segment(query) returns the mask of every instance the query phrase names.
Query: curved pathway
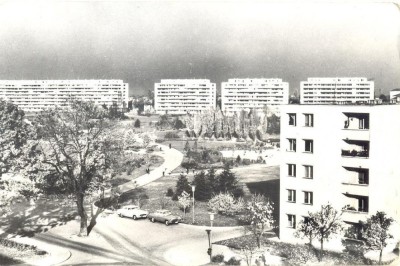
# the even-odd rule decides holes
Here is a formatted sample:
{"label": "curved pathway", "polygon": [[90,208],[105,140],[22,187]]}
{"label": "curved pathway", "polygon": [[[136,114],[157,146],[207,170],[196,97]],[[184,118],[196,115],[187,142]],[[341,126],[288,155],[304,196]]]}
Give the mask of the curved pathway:
{"label": "curved pathway", "polygon": [[164,158],[164,163],[160,166],[155,169],[151,170],[149,174],[145,174],[129,182],[122,184],[117,187],[122,191],[120,192],[125,192],[134,189],[134,188],[143,186],[156,180],[162,177],[164,173],[170,172],[176,168],[180,165],[183,159],[183,154],[179,151],[173,148],[169,149],[169,147],[164,145],[158,144],[156,149],[158,150],[162,149],[161,151],[157,151],[152,154],[157,155]]}

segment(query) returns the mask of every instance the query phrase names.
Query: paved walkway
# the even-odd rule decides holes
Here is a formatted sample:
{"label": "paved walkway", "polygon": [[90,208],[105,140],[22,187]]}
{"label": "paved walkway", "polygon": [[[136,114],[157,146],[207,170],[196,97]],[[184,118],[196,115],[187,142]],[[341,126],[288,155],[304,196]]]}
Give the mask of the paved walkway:
{"label": "paved walkway", "polygon": [[123,192],[125,192],[134,189],[134,188],[143,186],[152,182],[162,177],[164,172],[166,174],[172,171],[180,165],[183,159],[183,154],[179,151],[175,149],[168,147],[164,145],[158,144],[156,149],[159,150],[161,147],[162,151],[158,151],[153,153],[154,155],[158,155],[164,158],[164,163],[160,166],[155,169],[151,170],[149,174],[145,174],[129,182],[122,184],[117,187]]}

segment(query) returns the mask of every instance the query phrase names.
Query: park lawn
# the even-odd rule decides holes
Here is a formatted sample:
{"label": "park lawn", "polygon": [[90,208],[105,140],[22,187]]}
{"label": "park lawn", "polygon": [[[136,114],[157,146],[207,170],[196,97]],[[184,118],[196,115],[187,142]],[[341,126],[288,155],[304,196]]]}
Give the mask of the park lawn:
{"label": "park lawn", "polygon": [[[192,224],[193,214],[191,208],[185,217],[183,210],[180,209],[177,201],[173,201],[171,198],[166,196],[168,187],[175,190],[176,185],[179,175],[168,175],[142,187],[124,194],[119,202],[123,205],[139,203],[134,200],[139,193],[147,194],[148,199],[143,202],[142,208],[151,212],[163,208],[169,209],[175,214],[179,215],[184,218],[184,223]],[[266,196],[275,203],[274,217],[279,214],[279,208],[276,206],[279,201],[279,167],[265,167],[264,165],[256,164],[258,165],[245,166],[233,169],[234,172],[237,172],[239,179],[244,184],[245,197],[249,197],[250,193],[270,193]],[[194,224],[207,226],[210,225],[209,216],[209,210],[207,206],[207,202],[202,202],[196,201],[195,208]],[[238,216],[229,216],[216,214],[214,220],[213,226],[233,226],[242,225],[243,223]],[[188,176],[189,182],[194,178],[192,174]],[[247,174],[246,169],[251,170],[251,174]]]}

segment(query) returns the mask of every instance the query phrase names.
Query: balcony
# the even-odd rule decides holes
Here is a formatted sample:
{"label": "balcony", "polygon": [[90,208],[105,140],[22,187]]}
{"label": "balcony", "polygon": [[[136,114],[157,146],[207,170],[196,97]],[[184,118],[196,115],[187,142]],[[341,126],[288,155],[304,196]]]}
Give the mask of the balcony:
{"label": "balcony", "polygon": [[342,129],[341,134],[341,139],[353,139],[363,141],[369,141],[370,139],[370,131],[368,130],[356,130]]}
{"label": "balcony", "polygon": [[356,210],[352,210],[344,209],[343,212],[342,217],[341,217],[343,221],[348,222],[355,223],[359,223],[359,221],[366,221],[368,217],[368,212],[363,212]]}
{"label": "balcony", "polygon": [[353,149],[354,150],[346,150],[342,149],[342,154],[341,152],[342,157],[357,157],[368,158],[369,156],[369,152],[366,150],[361,151],[357,151]]}
{"label": "balcony", "polygon": [[345,115],[344,124],[344,129],[353,130],[368,130],[369,128],[369,121],[370,123],[369,114],[367,113],[349,113],[345,112],[347,113],[342,113]]}
{"label": "balcony", "polygon": [[359,184],[349,183],[343,182],[341,188],[341,193],[345,194],[345,195],[349,194],[363,196],[369,197],[369,188],[367,184]]}

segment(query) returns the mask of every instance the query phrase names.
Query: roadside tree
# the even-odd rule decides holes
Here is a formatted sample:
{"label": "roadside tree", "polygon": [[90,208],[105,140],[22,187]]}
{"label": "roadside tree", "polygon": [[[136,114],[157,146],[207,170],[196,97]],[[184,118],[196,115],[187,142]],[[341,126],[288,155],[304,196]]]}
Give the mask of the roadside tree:
{"label": "roadside tree", "polygon": [[313,221],[308,218],[310,217],[305,217],[304,219],[300,221],[297,227],[295,234],[296,237],[301,238],[306,238],[309,240],[309,244],[310,246],[312,245],[312,241],[316,236],[316,229],[313,225],[312,222]]}
{"label": "roadside tree", "polygon": [[233,196],[237,197],[241,197],[244,193],[242,188],[239,183],[238,179],[235,174],[231,171],[229,166],[227,165],[226,164],[222,172],[218,175],[217,180],[217,185],[215,193],[216,192],[229,192],[233,194]]}
{"label": "roadside tree", "polygon": [[373,250],[379,250],[379,265],[382,261],[382,253],[387,244],[387,240],[394,237],[388,232],[390,226],[394,220],[390,217],[389,217],[383,212],[378,212],[367,219],[366,223],[363,226],[362,237],[365,242],[368,249]]}
{"label": "roadside tree", "polygon": [[181,195],[182,196],[178,196],[178,200],[179,204],[182,208],[184,212],[184,217],[186,217],[186,211],[189,206],[190,208],[191,203],[191,199],[190,194],[185,191],[183,191]]}

